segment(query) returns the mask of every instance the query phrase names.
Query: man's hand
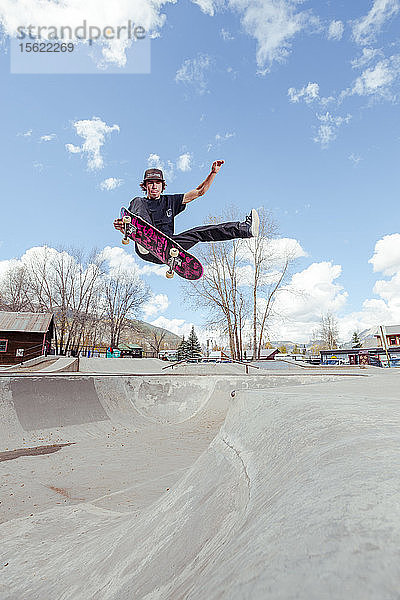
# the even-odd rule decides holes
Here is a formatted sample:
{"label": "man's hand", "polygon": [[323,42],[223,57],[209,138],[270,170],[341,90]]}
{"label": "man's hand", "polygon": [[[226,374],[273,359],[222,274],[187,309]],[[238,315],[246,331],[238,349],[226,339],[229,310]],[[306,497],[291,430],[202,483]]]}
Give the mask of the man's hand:
{"label": "man's hand", "polygon": [[224,163],[224,160],[217,160],[213,162],[211,170],[212,173],[218,173],[221,167]]}
{"label": "man's hand", "polygon": [[122,220],[123,219],[115,219],[113,223],[115,229],[119,230],[122,233],[124,233],[124,226]]}

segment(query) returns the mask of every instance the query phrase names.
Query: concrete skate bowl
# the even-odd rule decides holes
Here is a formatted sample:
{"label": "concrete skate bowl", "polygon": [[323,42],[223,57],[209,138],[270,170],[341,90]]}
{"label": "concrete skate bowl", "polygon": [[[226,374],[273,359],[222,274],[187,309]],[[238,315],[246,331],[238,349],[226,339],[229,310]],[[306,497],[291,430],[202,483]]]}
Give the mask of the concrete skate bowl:
{"label": "concrete skate bowl", "polygon": [[[107,418],[92,401],[86,421],[50,429],[61,441],[75,443],[51,455],[22,457],[3,463],[19,485],[18,477],[33,470],[37,479],[41,461],[46,460],[46,475],[63,464],[48,462],[64,454],[69,460],[86,459],[97,452],[105,466],[110,459],[106,452],[117,452],[121,471],[141,466],[143,471],[153,468],[147,452],[155,451],[155,462],[167,464],[172,445],[163,446],[163,436],[172,438],[175,445],[185,437],[185,454],[199,437],[200,429],[219,419],[216,434],[183,466],[173,465],[178,474],[170,485],[169,473],[157,475],[164,491],[153,494],[149,487],[145,503],[125,509],[118,490],[99,498],[82,491],[82,498],[63,499],[64,505],[37,509],[1,524],[0,594],[2,598],[124,599],[285,598],[398,598],[399,570],[398,552],[399,542],[399,432],[398,399],[394,393],[378,401],[369,395],[369,379],[299,377],[251,377],[187,378],[77,378],[70,376],[69,381],[88,381]],[[3,382],[2,405],[11,407],[20,390],[12,379]],[[140,487],[138,482],[121,494],[133,501]],[[80,476],[81,485],[90,475],[90,459]],[[140,454],[140,446],[147,438],[151,444]],[[128,442],[136,430],[140,443]],[[45,435],[35,430],[26,432],[31,436]],[[184,396],[182,390],[188,382],[192,386]],[[23,462],[19,472],[11,466]],[[123,438],[126,447],[116,451]],[[300,385],[307,379],[316,385]],[[16,428],[14,441],[20,441]],[[199,397],[195,403],[189,394]]]}

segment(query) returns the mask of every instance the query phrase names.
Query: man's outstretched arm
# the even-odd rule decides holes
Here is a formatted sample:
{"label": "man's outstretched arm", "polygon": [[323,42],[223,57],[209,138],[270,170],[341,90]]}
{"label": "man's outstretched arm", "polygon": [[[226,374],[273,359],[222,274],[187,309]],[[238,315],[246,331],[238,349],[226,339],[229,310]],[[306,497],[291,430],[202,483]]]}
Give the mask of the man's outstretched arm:
{"label": "man's outstretched arm", "polygon": [[213,162],[211,170],[209,174],[205,180],[198,186],[194,189],[184,194],[183,200],[183,204],[188,203],[197,198],[203,195],[207,192],[211,185],[216,175],[219,171],[221,167],[224,163],[224,160],[217,160]]}

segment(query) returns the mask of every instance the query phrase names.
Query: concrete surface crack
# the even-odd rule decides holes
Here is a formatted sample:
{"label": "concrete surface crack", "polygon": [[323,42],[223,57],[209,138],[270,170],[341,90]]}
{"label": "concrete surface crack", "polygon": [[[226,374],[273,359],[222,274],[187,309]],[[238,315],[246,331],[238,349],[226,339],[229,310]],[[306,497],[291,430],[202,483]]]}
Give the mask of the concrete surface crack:
{"label": "concrete surface crack", "polygon": [[222,438],[222,440],[225,444],[228,447],[233,451],[238,458],[241,463],[246,480],[247,486],[248,486],[249,494],[250,496],[250,478],[247,471],[246,466],[241,456],[239,451],[231,444],[224,438]]}

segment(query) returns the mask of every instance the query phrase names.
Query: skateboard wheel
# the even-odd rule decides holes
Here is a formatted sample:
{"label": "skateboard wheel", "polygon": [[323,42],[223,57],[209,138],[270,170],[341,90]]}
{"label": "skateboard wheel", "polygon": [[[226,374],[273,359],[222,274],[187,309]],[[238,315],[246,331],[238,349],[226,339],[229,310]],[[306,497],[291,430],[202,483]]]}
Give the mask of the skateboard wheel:
{"label": "skateboard wheel", "polygon": [[129,239],[127,238],[123,238],[122,240],[122,244],[126,245],[129,244]]}
{"label": "skateboard wheel", "polygon": [[174,272],[172,271],[167,271],[166,273],[166,277],[168,278],[172,278],[174,276]]}
{"label": "skateboard wheel", "polygon": [[170,251],[170,256],[173,257],[177,257],[179,253],[179,250],[176,248],[171,248]]}
{"label": "skateboard wheel", "polygon": [[124,222],[122,223],[128,224],[126,223],[131,223],[131,217],[129,215],[125,215],[122,220]]}

